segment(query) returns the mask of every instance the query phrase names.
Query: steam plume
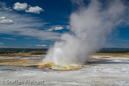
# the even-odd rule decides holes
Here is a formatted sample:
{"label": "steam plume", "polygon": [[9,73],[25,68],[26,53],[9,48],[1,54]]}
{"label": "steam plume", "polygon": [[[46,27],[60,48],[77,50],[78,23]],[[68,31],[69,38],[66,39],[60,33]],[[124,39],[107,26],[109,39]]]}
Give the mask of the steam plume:
{"label": "steam plume", "polygon": [[[76,11],[71,14],[70,18],[70,22],[71,30],[73,33],[74,34],[70,34],[66,33],[61,36],[61,41],[57,42],[55,42],[54,47],[50,48],[46,56],[46,59],[43,61],[47,61],[54,62],[57,64],[68,63],[79,63],[83,64],[89,58],[91,54],[96,52],[96,51],[100,49],[105,42],[105,39],[107,35],[123,21],[126,15],[127,6],[120,0],[111,0],[105,5],[97,0],[91,0],[88,6],[85,6],[83,2],[83,5],[84,6],[80,6],[80,8]],[[83,1],[83,0],[80,1],[82,1],[81,4]],[[80,4],[78,1],[77,3],[78,3]],[[74,0],[76,1],[78,0]]]}

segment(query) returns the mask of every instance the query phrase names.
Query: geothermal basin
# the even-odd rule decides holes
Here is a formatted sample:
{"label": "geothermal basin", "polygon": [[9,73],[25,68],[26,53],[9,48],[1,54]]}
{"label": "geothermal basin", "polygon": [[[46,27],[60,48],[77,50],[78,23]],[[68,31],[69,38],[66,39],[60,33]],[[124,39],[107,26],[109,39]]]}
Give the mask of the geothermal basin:
{"label": "geothermal basin", "polygon": [[[0,86],[129,86],[129,55],[117,55],[119,56],[113,55],[95,55],[91,56],[91,57],[87,63],[83,65],[83,67],[78,70],[62,71],[55,70],[44,68],[39,68],[37,64],[43,59],[43,56],[42,56],[38,55],[40,56],[21,57],[0,57],[1,61],[0,62],[1,67],[0,68]],[[12,59],[14,61],[10,62],[9,62],[10,60],[8,59]],[[17,62],[16,59],[16,58],[19,58]],[[5,60],[2,62],[3,58]],[[9,60],[8,62],[6,61]]]}

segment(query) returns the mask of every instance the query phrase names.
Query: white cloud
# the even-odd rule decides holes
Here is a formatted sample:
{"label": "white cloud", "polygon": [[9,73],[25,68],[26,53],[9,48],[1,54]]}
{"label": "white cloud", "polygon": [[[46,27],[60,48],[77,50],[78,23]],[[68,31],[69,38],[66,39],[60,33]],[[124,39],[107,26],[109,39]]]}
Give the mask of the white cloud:
{"label": "white cloud", "polygon": [[22,3],[16,2],[13,7],[14,10],[21,11],[27,9],[28,6],[27,3]]}
{"label": "white cloud", "polygon": [[[23,15],[15,12],[13,11],[9,11],[10,10],[6,11],[1,11],[0,16],[1,20],[3,20],[9,18],[8,20],[11,19],[9,20],[14,20],[12,21],[16,23],[8,24],[0,24],[0,33],[5,34],[13,35],[18,36],[26,36],[28,38],[30,37],[35,39],[44,40],[50,40],[55,41],[60,39],[60,37],[61,33],[54,32],[50,32],[45,30],[44,25],[47,24],[47,23],[42,20],[41,19],[37,17],[33,17],[26,14]],[[12,40],[9,38],[5,38],[3,39],[8,39]],[[42,28],[44,29],[41,29]]]}
{"label": "white cloud", "polygon": [[0,16],[0,23],[3,24],[12,24],[13,22],[13,20],[9,19],[5,18],[7,17],[2,16],[1,18]]}
{"label": "white cloud", "polygon": [[45,31],[47,31],[60,30],[64,29],[64,26],[54,25],[56,26],[53,26],[50,28]]}
{"label": "white cloud", "polygon": [[41,11],[44,11],[41,7],[37,6],[33,7],[30,7],[26,10],[24,11],[30,13],[40,14]]}
{"label": "white cloud", "polygon": [[[30,5],[29,9],[27,3],[22,3],[16,2],[13,7],[14,10],[20,11],[25,10],[25,12],[30,13],[40,14],[41,11],[44,11],[41,7],[37,6],[31,7]],[[28,8],[28,9],[27,10],[27,8]]]}
{"label": "white cloud", "polygon": [[53,29],[49,29],[46,31],[53,31]]}
{"label": "white cloud", "polygon": [[[23,15],[16,13],[12,11],[10,12],[2,12],[0,15],[2,18],[3,20],[4,18],[4,17],[12,19],[15,23],[11,24],[5,24],[7,25],[3,24],[0,24],[0,33],[13,35],[17,36],[15,35],[21,36],[32,37],[36,39],[43,40],[51,40],[53,41],[58,40],[60,39],[60,35],[62,34],[59,33],[46,31],[46,29],[45,31],[44,25],[48,23],[42,21],[40,18],[28,16],[29,15]],[[38,29],[39,27],[42,28],[44,28],[44,29],[40,30],[42,29]]]}
{"label": "white cloud", "polygon": [[7,7],[6,4],[7,3],[1,2],[0,3],[0,11],[4,10],[5,11],[12,11],[11,7]]}
{"label": "white cloud", "polygon": [[5,15],[4,17],[3,15],[1,18],[0,16],[0,20],[6,19]]}
{"label": "white cloud", "polygon": [[56,30],[60,30],[64,28],[60,26],[56,26],[55,29]]}
{"label": "white cloud", "polygon": [[13,38],[5,38],[7,37],[1,39],[3,39],[13,40],[17,40]]}
{"label": "white cloud", "polygon": [[47,46],[45,45],[34,45],[37,46]]}

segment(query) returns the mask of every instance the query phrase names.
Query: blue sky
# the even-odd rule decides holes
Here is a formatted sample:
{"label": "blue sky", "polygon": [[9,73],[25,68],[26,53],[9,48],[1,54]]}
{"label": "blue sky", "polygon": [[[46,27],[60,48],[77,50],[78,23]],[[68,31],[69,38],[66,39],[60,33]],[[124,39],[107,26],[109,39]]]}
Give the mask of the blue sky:
{"label": "blue sky", "polygon": [[[70,33],[70,29],[69,22],[70,14],[75,10],[73,5],[70,0],[0,0],[0,47],[3,48],[48,48],[51,44],[52,46],[55,41],[59,41],[60,39],[61,34],[66,33]],[[124,24],[119,26],[115,29],[113,31],[107,38],[107,39],[106,43],[104,47],[128,47],[129,49],[129,25],[126,25]]]}

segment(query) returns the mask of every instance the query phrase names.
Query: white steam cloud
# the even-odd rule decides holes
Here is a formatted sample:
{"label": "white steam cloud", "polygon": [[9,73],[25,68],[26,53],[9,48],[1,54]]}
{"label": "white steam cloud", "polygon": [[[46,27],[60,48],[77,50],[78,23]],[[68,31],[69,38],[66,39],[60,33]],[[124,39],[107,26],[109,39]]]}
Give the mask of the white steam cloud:
{"label": "white steam cloud", "polygon": [[[71,14],[70,18],[70,22],[71,32],[72,30],[73,34],[63,34],[61,37],[61,41],[57,42],[55,42],[54,47],[50,48],[48,52],[44,61],[55,62],[56,64],[71,63],[80,63],[82,64],[86,62],[86,61],[90,56],[90,55],[94,53],[98,50],[104,45],[106,36],[115,28],[120,24],[122,23],[121,21],[126,17],[126,13],[127,7],[121,0],[110,0],[110,2],[107,2],[106,5],[105,5],[97,0],[91,0],[91,1],[88,6],[85,6],[83,2],[83,6],[80,6],[80,4],[78,1],[80,7],[77,11]],[[81,3],[84,1],[80,0],[82,1]],[[74,0],[76,1],[78,0]]]}

